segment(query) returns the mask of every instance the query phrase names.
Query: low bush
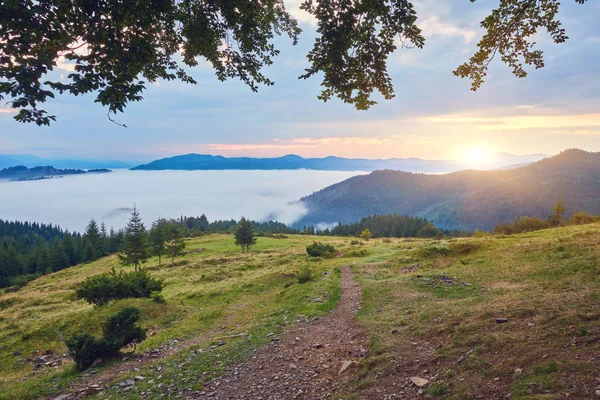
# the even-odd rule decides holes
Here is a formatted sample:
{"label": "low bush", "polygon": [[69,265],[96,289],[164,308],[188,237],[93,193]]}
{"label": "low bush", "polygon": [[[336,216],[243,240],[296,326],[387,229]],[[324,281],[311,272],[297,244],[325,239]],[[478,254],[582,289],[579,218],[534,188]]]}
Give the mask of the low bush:
{"label": "low bush", "polygon": [[109,316],[103,328],[103,333],[102,337],[98,339],[88,333],[77,333],[67,339],[66,344],[70,355],[75,362],[77,369],[81,371],[90,367],[98,357],[99,358],[106,361],[117,356],[122,348],[143,341],[146,337],[146,331],[136,324],[140,317],[141,313],[139,309],[134,307],[127,307],[114,314]]}
{"label": "low bush", "polygon": [[306,247],[306,250],[309,255],[313,257],[327,256],[328,255],[335,252],[335,248],[332,245],[320,242],[315,241],[310,245]]}
{"label": "low bush", "polygon": [[312,280],[313,278],[312,273],[309,267],[305,265],[301,267],[297,275],[297,277],[298,283],[303,284],[308,282]]}
{"label": "low bush", "polygon": [[354,239],[350,241],[350,245],[361,245],[364,243],[360,240]]}
{"label": "low bush", "polygon": [[149,274],[146,270],[135,271],[126,273],[121,270],[118,274],[114,268],[111,272],[86,279],[76,291],[77,298],[84,299],[90,303],[101,306],[112,300],[127,298],[150,298],[152,293],[161,291],[164,285],[162,280],[153,278]]}

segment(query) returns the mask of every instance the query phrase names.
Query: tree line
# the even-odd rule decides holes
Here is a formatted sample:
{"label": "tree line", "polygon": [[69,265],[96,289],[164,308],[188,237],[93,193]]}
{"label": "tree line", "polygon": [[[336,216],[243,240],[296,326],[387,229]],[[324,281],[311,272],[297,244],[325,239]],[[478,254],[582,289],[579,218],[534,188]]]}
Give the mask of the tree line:
{"label": "tree line", "polygon": [[65,230],[56,225],[25,222],[0,220],[0,288],[13,285],[18,287],[37,277],[82,263],[90,262],[111,254],[119,253],[119,259],[122,265],[133,266],[135,270],[152,256],[158,257],[160,265],[165,257],[174,265],[175,258],[181,255],[185,248],[184,238],[214,233],[236,234],[242,220],[244,224],[244,229],[258,236],[268,236],[274,234],[293,234],[335,236],[358,236],[367,228],[373,237],[421,237],[438,238],[444,235],[458,236],[465,233],[441,231],[425,218],[394,214],[390,215],[375,215],[363,218],[360,222],[349,224],[339,224],[332,228],[319,229],[309,226],[298,229],[277,221],[256,222],[243,218],[239,221],[233,220],[218,220],[210,222],[205,214],[194,217],[181,216],[175,219],[158,218],[147,230],[138,211],[134,206],[131,217],[126,227],[116,230],[112,227],[107,228],[104,222],[98,223],[92,218],[82,234]]}
{"label": "tree line", "polygon": [[116,252],[120,249],[124,231],[115,231],[112,226],[109,230],[104,223],[98,224],[94,219],[90,220],[83,234],[61,229],[58,225],[15,221],[0,220],[0,287],[6,287],[12,285],[21,286],[29,280],[42,275],[61,270],[80,263],[93,261],[99,258]]}

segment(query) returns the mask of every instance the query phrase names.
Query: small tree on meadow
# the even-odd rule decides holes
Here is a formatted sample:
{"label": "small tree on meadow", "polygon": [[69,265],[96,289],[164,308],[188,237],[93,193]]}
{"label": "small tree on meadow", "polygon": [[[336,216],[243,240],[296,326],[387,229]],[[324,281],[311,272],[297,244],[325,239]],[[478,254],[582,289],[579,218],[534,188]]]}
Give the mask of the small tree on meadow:
{"label": "small tree on meadow", "polygon": [[361,239],[367,241],[371,239],[371,233],[369,229],[364,229],[361,233],[360,235]]}
{"label": "small tree on meadow", "polygon": [[181,255],[185,247],[183,227],[182,225],[172,220],[166,227],[166,243],[167,251],[171,258],[171,266],[174,266],[174,258]]}
{"label": "small tree on meadow", "polygon": [[237,226],[234,233],[235,243],[241,247],[242,252],[249,251],[252,246],[256,243],[257,239],[254,234],[250,221],[243,217],[242,217]]}
{"label": "small tree on meadow", "polygon": [[167,253],[166,241],[167,239],[167,229],[168,221],[165,219],[158,219],[157,221],[153,222],[149,237],[150,246],[150,250],[153,255],[158,257],[159,261],[159,265],[161,265],[161,257]]}
{"label": "small tree on meadow", "polygon": [[133,265],[136,271],[138,271],[140,265],[147,261],[150,256],[147,240],[145,228],[141,218],[135,206],[134,207],[130,219],[126,227],[123,240],[122,253],[118,255],[120,261],[122,265],[127,266]]}
{"label": "small tree on meadow", "polygon": [[563,215],[568,209],[564,206],[564,202],[562,198],[559,198],[556,203],[554,207],[552,208],[553,214],[549,217],[549,221],[551,225],[556,227],[561,225],[563,219]]}

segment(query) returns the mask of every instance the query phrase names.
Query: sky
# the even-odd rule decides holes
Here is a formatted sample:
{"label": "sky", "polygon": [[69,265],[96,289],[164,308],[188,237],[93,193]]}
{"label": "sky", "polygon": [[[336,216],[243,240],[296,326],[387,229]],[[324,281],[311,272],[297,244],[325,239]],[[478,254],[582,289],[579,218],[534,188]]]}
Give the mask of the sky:
{"label": "sky", "polygon": [[[546,68],[531,70],[526,79],[517,79],[499,59],[493,62],[483,87],[477,92],[470,91],[470,82],[453,76],[452,71],[472,55],[483,32],[479,24],[497,1],[439,0],[414,1],[426,41],[424,49],[400,49],[389,58],[388,65],[397,96],[388,101],[376,96],[379,103],[367,111],[358,111],[336,99],[324,103],[318,100],[320,77],[297,80],[307,66],[306,54],[312,46],[316,26],[310,16],[299,9],[300,0],[288,0],[286,4],[304,31],[296,47],[285,37],[276,40],[281,53],[265,72],[276,84],[271,87],[262,87],[255,93],[238,81],[219,82],[208,65],[203,62],[191,72],[198,85],[159,81],[148,86],[142,102],[130,104],[124,113],[113,118],[129,128],[123,128],[110,122],[103,107],[93,101],[94,95],[76,97],[61,95],[43,107],[59,119],[49,127],[16,123],[8,106],[0,103],[0,154],[31,154],[43,157],[60,158],[115,159],[139,162],[191,152],[229,156],[267,157],[294,154],[313,157],[335,156],[372,158],[415,157],[434,159],[450,159],[462,157],[481,157],[492,152],[556,154],[562,150],[575,147],[600,152],[600,27],[597,23],[600,3],[593,1],[581,6],[573,0],[564,0],[559,14],[570,39],[562,45],[553,44],[548,35],[538,35],[537,41],[545,54]],[[68,74],[68,65],[62,63],[58,73]]]}

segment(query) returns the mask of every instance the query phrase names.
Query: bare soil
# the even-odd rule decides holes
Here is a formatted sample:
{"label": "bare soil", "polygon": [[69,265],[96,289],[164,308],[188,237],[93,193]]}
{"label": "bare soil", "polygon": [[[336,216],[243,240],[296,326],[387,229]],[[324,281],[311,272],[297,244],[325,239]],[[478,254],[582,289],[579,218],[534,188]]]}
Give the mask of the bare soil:
{"label": "bare soil", "polygon": [[236,399],[268,400],[273,399],[325,399],[343,390],[355,378],[357,365],[367,354],[368,333],[356,320],[356,315],[361,306],[361,288],[354,279],[352,271],[347,266],[342,269],[342,294],[337,308],[324,317],[300,324],[288,330],[280,337],[273,337],[271,343],[260,348],[247,362],[232,366],[225,375],[211,381],[202,392],[189,398]]}

